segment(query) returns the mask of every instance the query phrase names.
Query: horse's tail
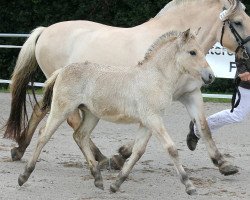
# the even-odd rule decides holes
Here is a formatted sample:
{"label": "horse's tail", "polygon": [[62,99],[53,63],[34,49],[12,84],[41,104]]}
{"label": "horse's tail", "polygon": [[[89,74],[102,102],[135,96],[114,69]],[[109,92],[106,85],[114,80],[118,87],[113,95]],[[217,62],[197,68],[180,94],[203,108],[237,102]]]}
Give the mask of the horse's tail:
{"label": "horse's tail", "polygon": [[25,134],[21,134],[22,129],[24,129],[27,123],[28,119],[26,108],[26,94],[29,82],[34,80],[31,79],[35,75],[38,65],[35,55],[35,49],[37,40],[43,31],[44,31],[45,27],[39,27],[34,29],[31,34],[29,38],[27,39],[19,53],[18,57],[14,71],[12,75],[12,83],[10,87],[12,96],[11,105],[11,109],[9,119],[7,120],[5,134],[4,132],[4,137],[7,138],[12,139],[18,142],[26,138],[20,137]]}
{"label": "horse's tail", "polygon": [[47,110],[50,109],[51,104],[52,100],[53,92],[54,85],[58,75],[62,69],[59,69],[55,71],[49,79],[45,82],[44,93],[42,101],[42,105],[41,109],[43,110]]}

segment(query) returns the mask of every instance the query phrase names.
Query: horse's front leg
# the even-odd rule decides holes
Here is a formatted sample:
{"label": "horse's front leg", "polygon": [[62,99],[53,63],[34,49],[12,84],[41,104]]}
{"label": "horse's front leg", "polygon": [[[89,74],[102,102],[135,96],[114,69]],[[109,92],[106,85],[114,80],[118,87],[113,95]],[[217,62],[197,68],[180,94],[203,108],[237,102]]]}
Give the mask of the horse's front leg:
{"label": "horse's front leg", "polygon": [[40,122],[45,116],[48,111],[49,110],[42,110],[40,109],[41,101],[39,101],[38,104],[35,105],[30,119],[27,126],[23,131],[21,134],[21,137],[17,144],[20,146],[12,148],[11,151],[11,156],[13,161],[16,161],[21,159],[26,150],[26,149],[30,143],[31,140],[37,127]]}
{"label": "horse's front leg", "polygon": [[196,124],[196,128],[197,127],[201,137],[204,141],[210,157],[215,166],[219,167],[220,172],[225,175],[229,175],[234,174],[238,172],[238,169],[229,162],[225,160],[225,159],[216,146],[207,123],[204,110],[204,106],[202,96],[200,89],[198,89],[188,94],[181,97],[180,100],[186,107],[187,110],[190,116],[192,121]]}
{"label": "horse's front leg", "polygon": [[135,141],[132,149],[132,153],[128,160],[125,162],[122,169],[118,175],[115,182],[114,183],[110,185],[110,188],[111,192],[115,192],[120,188],[121,184],[125,181],[136,162],[139,160],[144,153],[149,139],[150,139],[151,135],[151,132],[146,128],[142,126],[141,125]]}

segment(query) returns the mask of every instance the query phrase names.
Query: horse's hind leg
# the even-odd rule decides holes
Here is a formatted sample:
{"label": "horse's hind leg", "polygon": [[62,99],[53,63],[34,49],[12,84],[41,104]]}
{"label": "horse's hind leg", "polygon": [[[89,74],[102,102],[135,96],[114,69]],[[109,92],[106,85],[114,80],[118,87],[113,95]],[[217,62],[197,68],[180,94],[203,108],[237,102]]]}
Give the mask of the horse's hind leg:
{"label": "horse's hind leg", "polygon": [[115,192],[120,188],[121,184],[125,181],[133,167],[136,163],[141,157],[144,153],[149,139],[150,139],[151,135],[151,133],[149,130],[142,126],[140,126],[139,132],[134,143],[131,156],[129,158],[125,163],[122,169],[118,175],[115,182],[114,183],[110,185],[110,188],[111,192]]}
{"label": "horse's hind leg", "polygon": [[28,179],[35,168],[36,163],[39,156],[42,150],[42,149],[49,140],[58,127],[66,118],[61,112],[57,112],[57,115],[55,115],[51,113],[48,118],[45,128],[40,129],[40,133],[35,151],[34,151],[32,156],[28,162],[25,168],[24,173],[19,175],[18,182],[18,183],[21,187]]}
{"label": "horse's hind leg", "polygon": [[94,183],[97,188],[104,189],[103,184],[102,176],[101,175],[100,168],[91,149],[90,140],[90,135],[93,130],[96,126],[99,120],[100,119],[95,116],[89,111],[82,111],[84,115],[84,118],[81,123],[77,130],[74,132],[73,136],[75,140],[85,157],[87,161],[91,171],[91,173],[94,177],[95,180]]}
{"label": "horse's hind leg", "polygon": [[46,110],[42,111],[40,108],[41,102],[40,100],[35,106],[30,119],[27,126],[23,131],[21,135],[21,137],[18,143],[19,146],[12,149],[11,150],[11,156],[13,161],[16,161],[21,159],[26,150],[26,149],[30,143],[30,142],[37,127],[40,122],[45,116],[48,111]]}
{"label": "horse's hind leg", "polygon": [[[75,132],[78,129],[82,121],[85,117],[83,112],[83,116],[81,117],[79,113],[79,110],[76,110],[75,112],[68,117],[67,121],[68,123],[74,130]],[[103,155],[99,149],[90,138],[90,147],[94,155],[96,160],[101,163],[108,163],[108,161],[107,157]],[[74,138],[77,144],[78,144],[75,138],[74,136]]]}

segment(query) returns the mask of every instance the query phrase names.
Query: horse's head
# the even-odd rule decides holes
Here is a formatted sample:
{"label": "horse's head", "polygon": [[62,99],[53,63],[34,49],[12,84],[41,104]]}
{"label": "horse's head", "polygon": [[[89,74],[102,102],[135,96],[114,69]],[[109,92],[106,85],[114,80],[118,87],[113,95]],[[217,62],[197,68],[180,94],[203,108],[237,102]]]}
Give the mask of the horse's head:
{"label": "horse's head", "polygon": [[195,36],[191,33],[189,28],[188,30],[180,34],[178,38],[178,49],[179,47],[176,57],[176,61],[182,72],[191,76],[195,79],[200,81],[202,79],[203,83],[208,84],[212,83],[215,77],[213,72],[206,60],[204,52],[201,48],[197,41]]}
{"label": "horse's head", "polygon": [[249,55],[250,55],[250,17],[246,14],[245,10],[245,6],[238,0],[222,0],[222,6],[221,10],[220,19],[222,22],[222,28],[220,33],[218,34],[221,44],[230,50],[235,52],[237,51],[239,47],[244,48]]}

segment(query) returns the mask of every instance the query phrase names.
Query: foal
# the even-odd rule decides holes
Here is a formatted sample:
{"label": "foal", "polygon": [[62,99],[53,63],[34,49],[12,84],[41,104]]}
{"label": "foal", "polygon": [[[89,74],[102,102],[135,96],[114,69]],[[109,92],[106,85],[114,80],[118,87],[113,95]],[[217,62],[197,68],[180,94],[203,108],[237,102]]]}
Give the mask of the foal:
{"label": "foal", "polygon": [[196,190],[182,166],[179,159],[177,148],[165,129],[161,114],[164,109],[171,104],[172,97],[175,93],[182,94],[191,91],[205,83],[211,83],[214,78],[212,71],[205,59],[205,56],[199,46],[194,36],[188,30],[182,33],[171,31],[159,37],[146,53],[144,60],[137,65],[126,68],[121,67],[100,65],[88,62],[72,64],[55,72],[47,82],[43,102],[44,109],[51,108],[45,128],[40,130],[40,134],[37,146],[25,169],[24,173],[20,175],[18,181],[20,186],[24,184],[28,179],[34,168],[42,149],[62,122],[66,120],[69,115],[78,109],[80,109],[84,117],[79,127],[74,133],[74,137],[79,147],[83,153],[89,165],[91,172],[94,177],[96,187],[103,189],[103,182],[99,166],[90,148],[89,142],[91,133],[100,119],[118,123],[139,123],[139,128],[131,156],[127,161],[118,175],[116,181],[110,186],[111,192],[116,192],[129,174],[132,168],[144,153],[147,143],[153,133],[162,144],[164,148],[169,154],[173,161],[181,181],[185,185],[187,194],[194,194]]}

